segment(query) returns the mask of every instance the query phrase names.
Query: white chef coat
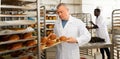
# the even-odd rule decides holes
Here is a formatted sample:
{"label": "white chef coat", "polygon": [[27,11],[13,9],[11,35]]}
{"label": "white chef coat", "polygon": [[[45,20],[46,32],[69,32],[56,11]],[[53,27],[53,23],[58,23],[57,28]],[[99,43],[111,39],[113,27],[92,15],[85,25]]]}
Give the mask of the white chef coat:
{"label": "white chef coat", "polygon": [[57,50],[56,59],[80,59],[80,55],[79,46],[80,46],[89,42],[91,37],[91,36],[87,29],[86,28],[84,23],[79,19],[75,18],[71,16],[70,15],[69,19],[66,24],[64,28],[63,29],[62,22],[60,19],[56,21],[54,29],[54,32],[58,37],[63,36],[69,37],[73,37],[77,39],[78,43],[70,43],[64,42],[58,45],[57,46]]}
{"label": "white chef coat", "polygon": [[111,43],[110,38],[108,32],[106,23],[102,16],[98,16],[98,18],[96,18],[96,24],[98,27],[96,30],[96,36],[101,38],[105,39],[105,42],[109,44]]}

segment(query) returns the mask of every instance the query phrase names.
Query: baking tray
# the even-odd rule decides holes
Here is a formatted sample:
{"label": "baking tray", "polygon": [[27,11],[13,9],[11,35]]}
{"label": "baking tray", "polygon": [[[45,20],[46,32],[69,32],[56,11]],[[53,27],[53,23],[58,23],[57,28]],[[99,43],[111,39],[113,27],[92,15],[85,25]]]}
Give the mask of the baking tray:
{"label": "baking tray", "polygon": [[16,30],[4,30],[0,31],[0,35],[5,35],[16,34],[23,33],[34,32],[34,29],[30,27],[29,27],[24,30],[14,31]]}
{"label": "baking tray", "polygon": [[31,2],[35,2],[37,0],[18,0],[21,1]]}
{"label": "baking tray", "polygon": [[12,8],[25,9],[29,10],[32,9],[37,9],[35,7],[25,6],[20,6],[8,5],[1,5],[0,8]]}
{"label": "baking tray", "polygon": [[35,17],[37,15],[32,15],[20,14],[11,15],[7,14],[0,14],[0,17]]}
{"label": "baking tray", "polygon": [[19,42],[29,41],[32,40],[36,40],[37,37],[35,36],[31,37],[33,38],[26,39],[22,39],[9,41],[0,42],[0,45],[5,44],[9,44]]}
{"label": "baking tray", "polygon": [[0,26],[5,26],[18,25],[26,25],[35,24],[36,22],[35,21],[27,20],[16,20],[12,21],[0,21]]}

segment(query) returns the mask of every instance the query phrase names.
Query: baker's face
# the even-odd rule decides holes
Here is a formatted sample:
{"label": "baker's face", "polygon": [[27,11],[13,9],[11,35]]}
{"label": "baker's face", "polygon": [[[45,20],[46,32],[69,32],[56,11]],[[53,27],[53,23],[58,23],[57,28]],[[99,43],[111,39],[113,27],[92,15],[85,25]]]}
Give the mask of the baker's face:
{"label": "baker's face", "polygon": [[69,12],[67,8],[65,6],[61,6],[57,9],[57,13],[60,18],[60,19],[64,20],[68,20],[69,16]]}
{"label": "baker's face", "polygon": [[100,14],[101,13],[95,10],[94,13],[95,16],[99,16]]}

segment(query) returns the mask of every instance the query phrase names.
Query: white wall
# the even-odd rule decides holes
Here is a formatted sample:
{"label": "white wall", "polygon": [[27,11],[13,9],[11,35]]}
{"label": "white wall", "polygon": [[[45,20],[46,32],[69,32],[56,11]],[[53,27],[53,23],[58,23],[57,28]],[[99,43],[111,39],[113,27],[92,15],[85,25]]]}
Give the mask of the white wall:
{"label": "white wall", "polygon": [[[83,0],[61,0],[62,3],[66,3],[68,6],[71,13],[79,13],[83,10],[80,8],[82,8],[81,4],[83,3],[81,1]],[[55,9],[56,5],[58,5],[60,2],[60,0],[41,0],[41,3],[46,6],[46,8],[50,10],[51,9]],[[77,5],[72,5],[75,4]],[[78,6],[78,4],[79,4],[79,5]]]}

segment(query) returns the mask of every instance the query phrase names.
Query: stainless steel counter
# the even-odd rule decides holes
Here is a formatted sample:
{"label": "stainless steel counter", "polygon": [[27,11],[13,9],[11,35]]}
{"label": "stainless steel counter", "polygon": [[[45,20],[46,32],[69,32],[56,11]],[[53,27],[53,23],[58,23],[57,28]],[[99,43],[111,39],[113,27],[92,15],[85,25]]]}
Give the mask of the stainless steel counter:
{"label": "stainless steel counter", "polygon": [[109,47],[110,48],[111,58],[112,59],[113,59],[113,49],[112,44],[102,43],[88,43],[79,47],[81,48],[79,49],[89,49],[102,48]]}

